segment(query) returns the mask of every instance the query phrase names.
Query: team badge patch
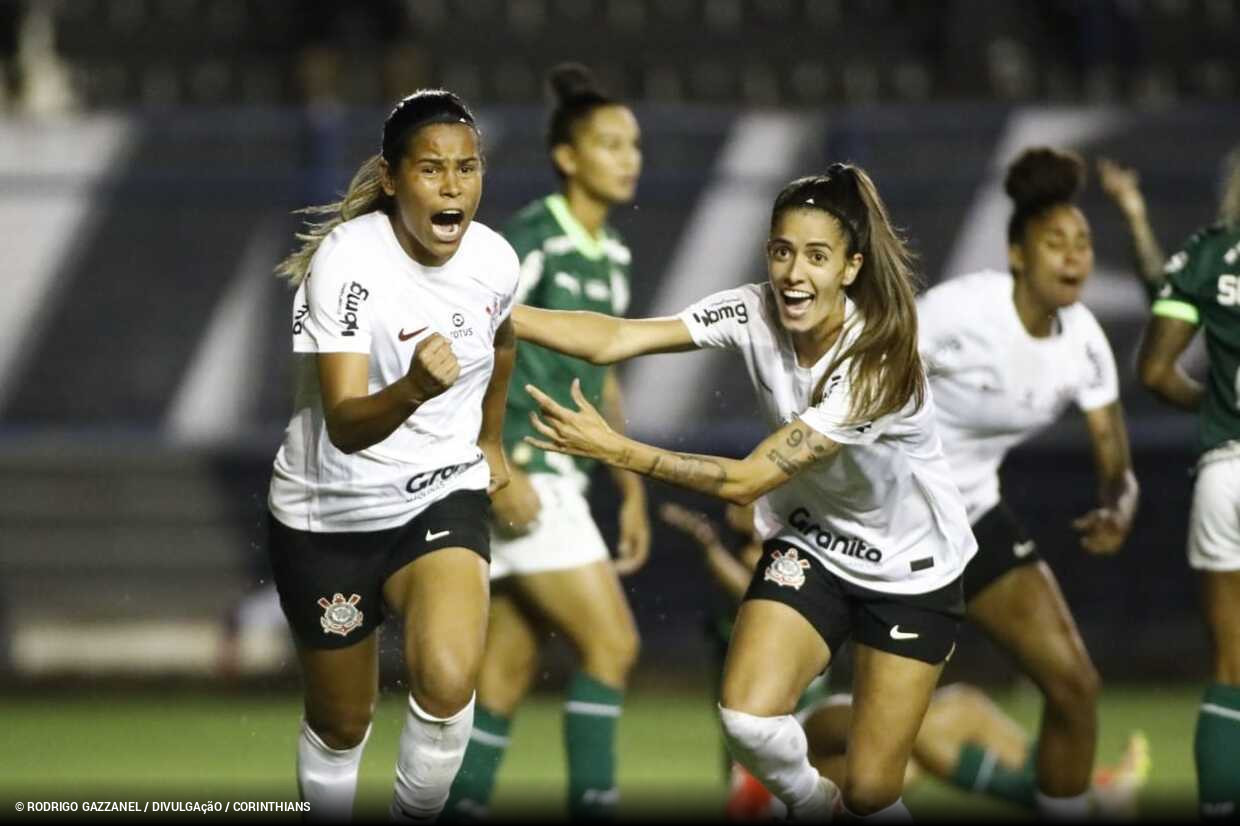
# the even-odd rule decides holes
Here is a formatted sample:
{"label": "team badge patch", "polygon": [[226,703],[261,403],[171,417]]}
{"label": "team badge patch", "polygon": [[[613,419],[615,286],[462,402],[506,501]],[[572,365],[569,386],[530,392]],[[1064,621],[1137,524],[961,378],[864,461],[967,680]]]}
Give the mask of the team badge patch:
{"label": "team badge patch", "polygon": [[325,598],[318,598],[318,605],[324,609],[324,613],[320,620],[324,633],[345,636],[362,624],[364,615],[356,606],[360,599],[360,595],[353,594],[347,599],[340,593],[335,593],[330,602]]}
{"label": "team badge patch", "polygon": [[805,581],[805,570],[811,567],[808,560],[800,559],[796,549],[788,549],[784,551],[773,551],[771,560],[764,573],[764,580],[772,581],[781,586],[785,586],[800,590]]}

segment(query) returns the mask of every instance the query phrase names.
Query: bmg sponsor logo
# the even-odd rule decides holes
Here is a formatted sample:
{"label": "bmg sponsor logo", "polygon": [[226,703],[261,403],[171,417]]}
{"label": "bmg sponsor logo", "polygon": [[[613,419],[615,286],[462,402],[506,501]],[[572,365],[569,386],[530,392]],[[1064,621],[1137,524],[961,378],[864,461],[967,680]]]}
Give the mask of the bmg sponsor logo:
{"label": "bmg sponsor logo", "polygon": [[355,335],[359,327],[358,315],[362,304],[369,298],[369,290],[356,282],[351,282],[348,286],[343,288],[339,302],[340,322],[343,328],[341,335],[350,337]]}
{"label": "bmg sponsor logo", "polygon": [[822,550],[869,561],[876,564],[881,562],[883,555],[879,549],[869,545],[862,540],[840,534],[834,534],[819,524],[811,520],[810,513],[804,508],[796,508],[789,517],[789,524]]}
{"label": "bmg sponsor logo", "polygon": [[693,312],[693,318],[699,323],[705,327],[726,319],[736,319],[742,324],[747,323],[749,319],[747,306],[742,301]]}

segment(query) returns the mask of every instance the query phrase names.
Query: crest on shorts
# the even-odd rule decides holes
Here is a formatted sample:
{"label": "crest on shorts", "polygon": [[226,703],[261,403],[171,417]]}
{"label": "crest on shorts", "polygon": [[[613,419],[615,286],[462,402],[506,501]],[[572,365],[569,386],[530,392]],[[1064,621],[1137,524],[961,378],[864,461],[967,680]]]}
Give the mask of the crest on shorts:
{"label": "crest on shorts", "polygon": [[353,594],[347,599],[340,593],[335,593],[330,602],[324,597],[317,600],[318,605],[324,609],[324,613],[320,620],[324,633],[345,636],[362,624],[364,614],[356,607],[361,598],[359,594]]}
{"label": "crest on shorts", "polygon": [[771,560],[764,573],[764,580],[775,582],[777,585],[790,587],[799,590],[805,582],[805,570],[811,567],[808,560],[800,559],[797,550],[792,547],[784,551],[773,551]]}

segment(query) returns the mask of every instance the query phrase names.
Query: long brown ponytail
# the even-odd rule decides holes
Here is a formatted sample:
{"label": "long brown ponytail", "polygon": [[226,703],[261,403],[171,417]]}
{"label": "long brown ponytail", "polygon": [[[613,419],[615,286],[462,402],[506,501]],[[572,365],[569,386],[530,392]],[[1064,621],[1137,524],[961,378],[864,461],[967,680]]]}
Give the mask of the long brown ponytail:
{"label": "long brown ponytail", "polygon": [[777,198],[772,221],[788,208],[820,209],[839,219],[849,239],[848,255],[859,252],[864,260],[855,280],[845,290],[858,309],[863,327],[854,342],[835,357],[814,392],[814,403],[821,401],[827,379],[846,361],[850,360],[849,377],[853,389],[850,419],[861,424],[901,410],[912,400],[919,409],[926,396],[925,374],[919,353],[915,295],[916,281],[910,251],[889,220],[887,211],[871,178],[855,165],[832,164],[825,175],[799,179],[788,185]]}

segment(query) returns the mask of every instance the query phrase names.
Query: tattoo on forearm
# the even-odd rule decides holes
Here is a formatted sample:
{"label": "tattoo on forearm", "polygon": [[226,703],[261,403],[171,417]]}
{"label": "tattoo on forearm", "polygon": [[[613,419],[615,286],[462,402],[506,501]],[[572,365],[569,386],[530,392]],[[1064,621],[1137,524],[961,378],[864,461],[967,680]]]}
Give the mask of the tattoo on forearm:
{"label": "tattoo on forearm", "polygon": [[790,432],[787,437],[786,442],[789,447],[797,447],[801,445],[804,438],[804,433],[798,429]]}
{"label": "tattoo on forearm", "polygon": [[727,481],[727,471],[720,462],[712,458],[687,454],[657,455],[645,474],[653,478],[708,493],[716,493]]}
{"label": "tattoo on forearm", "polygon": [[792,476],[796,474],[800,468],[794,463],[784,456],[776,449],[772,448],[767,454],[767,458],[779,467],[779,468],[786,476]]}

